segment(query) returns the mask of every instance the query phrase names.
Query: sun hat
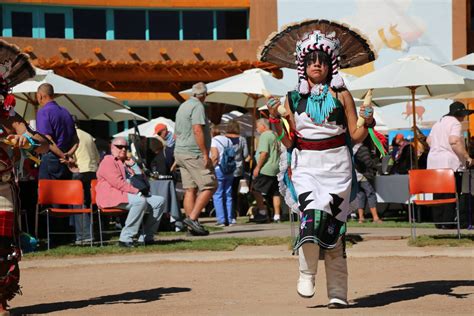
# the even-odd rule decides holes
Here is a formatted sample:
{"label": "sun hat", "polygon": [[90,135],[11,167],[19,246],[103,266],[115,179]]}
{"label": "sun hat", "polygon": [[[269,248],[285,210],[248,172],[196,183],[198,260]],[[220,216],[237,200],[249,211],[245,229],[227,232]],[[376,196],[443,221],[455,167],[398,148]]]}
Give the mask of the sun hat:
{"label": "sun hat", "polygon": [[456,117],[466,116],[474,113],[474,110],[468,110],[463,103],[456,101],[451,104],[449,108],[449,113],[446,115],[451,116],[458,116]]}

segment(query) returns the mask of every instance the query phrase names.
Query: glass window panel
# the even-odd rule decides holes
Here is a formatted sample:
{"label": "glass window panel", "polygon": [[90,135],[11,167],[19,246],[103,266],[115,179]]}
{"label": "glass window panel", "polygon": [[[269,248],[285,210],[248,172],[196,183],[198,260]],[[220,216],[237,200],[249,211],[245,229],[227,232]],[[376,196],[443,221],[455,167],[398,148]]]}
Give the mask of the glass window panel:
{"label": "glass window panel", "polygon": [[114,10],[115,35],[115,39],[145,39],[145,11],[141,10]]}
{"label": "glass window panel", "polygon": [[149,11],[149,25],[150,39],[169,40],[179,40],[179,11]]}
{"label": "glass window panel", "polygon": [[45,30],[46,38],[64,38],[65,36],[65,18],[64,14],[60,13],[45,13]]}
{"label": "glass window panel", "polygon": [[32,30],[33,26],[32,19],[32,13],[30,12],[12,12],[11,16],[12,22],[12,34],[13,36],[22,37],[32,37]]}
{"label": "glass window panel", "polygon": [[152,118],[162,117],[169,118],[173,120],[175,119],[176,113],[178,107],[170,105],[165,105],[163,106],[156,106],[152,107]]}
{"label": "glass window panel", "polygon": [[73,9],[74,31],[74,38],[83,39],[106,39],[106,14],[105,10],[81,9]]}
{"label": "glass window panel", "polygon": [[213,39],[213,15],[212,11],[183,11],[183,38],[187,40],[209,39]]}
{"label": "glass window panel", "polygon": [[247,18],[247,11],[217,11],[217,39],[247,39],[247,27],[248,23]]}
{"label": "glass window panel", "polygon": [[[474,3],[471,2],[471,10],[470,15],[471,27],[471,31],[474,31]],[[472,41],[472,38],[471,39]]]}
{"label": "glass window panel", "polygon": [[3,36],[3,10],[1,4],[0,7],[0,36]]}

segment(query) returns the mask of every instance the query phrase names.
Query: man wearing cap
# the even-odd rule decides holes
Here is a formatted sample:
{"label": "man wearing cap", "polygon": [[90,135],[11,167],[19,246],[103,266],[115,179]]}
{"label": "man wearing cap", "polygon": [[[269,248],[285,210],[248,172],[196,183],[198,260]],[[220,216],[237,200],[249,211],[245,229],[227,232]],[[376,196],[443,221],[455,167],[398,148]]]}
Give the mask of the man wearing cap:
{"label": "man wearing cap", "polygon": [[187,216],[184,222],[193,234],[198,235],[208,235],[209,233],[198,221],[201,210],[206,206],[215,190],[217,183],[212,163],[209,157],[209,150],[211,142],[211,138],[208,120],[205,113],[203,102],[207,94],[207,88],[204,83],[200,82],[193,85],[192,90],[192,97],[181,105],[176,113],[175,128],[176,141],[175,150],[175,159],[178,166],[180,168],[183,187],[186,190],[183,204]]}
{"label": "man wearing cap", "polygon": [[[473,110],[467,110],[464,104],[460,102],[455,102],[450,105],[449,113],[444,116],[436,123],[433,126],[427,141],[430,146],[427,162],[427,169],[449,168],[456,171],[463,166],[472,166],[472,159],[466,150],[463,139],[461,122],[463,122],[466,117],[474,112]],[[452,222],[454,219],[454,209],[452,205],[444,205],[433,208],[433,218],[435,222]],[[433,198],[447,198],[452,196],[444,194],[435,194]]]}

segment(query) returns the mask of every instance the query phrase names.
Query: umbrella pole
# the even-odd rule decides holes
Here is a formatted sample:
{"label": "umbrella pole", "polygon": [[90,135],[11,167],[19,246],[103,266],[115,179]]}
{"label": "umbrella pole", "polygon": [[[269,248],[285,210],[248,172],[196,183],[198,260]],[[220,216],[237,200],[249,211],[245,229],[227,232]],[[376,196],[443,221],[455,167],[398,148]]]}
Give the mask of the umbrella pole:
{"label": "umbrella pole", "polygon": [[414,159],[414,169],[418,169],[418,141],[416,123],[416,115],[415,98],[415,94],[417,87],[417,86],[408,87],[410,88],[412,99],[412,107],[413,123],[414,143],[414,148],[415,152]]}
{"label": "umbrella pole", "polygon": [[257,104],[258,98],[254,97],[256,96],[251,96],[254,102],[253,108],[252,119],[252,132],[251,145],[251,149],[250,170],[253,171],[253,158],[255,154],[255,138],[256,120],[256,116]]}

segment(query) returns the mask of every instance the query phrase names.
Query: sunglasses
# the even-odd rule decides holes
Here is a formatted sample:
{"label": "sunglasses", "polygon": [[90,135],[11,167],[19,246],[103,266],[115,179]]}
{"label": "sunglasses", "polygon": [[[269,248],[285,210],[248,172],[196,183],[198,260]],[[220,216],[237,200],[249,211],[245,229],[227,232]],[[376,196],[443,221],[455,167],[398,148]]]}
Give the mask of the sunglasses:
{"label": "sunglasses", "polygon": [[126,145],[121,145],[113,144],[117,149],[122,150],[122,149],[126,149],[129,147]]}

